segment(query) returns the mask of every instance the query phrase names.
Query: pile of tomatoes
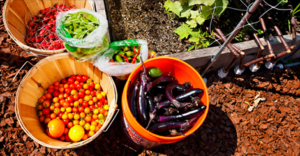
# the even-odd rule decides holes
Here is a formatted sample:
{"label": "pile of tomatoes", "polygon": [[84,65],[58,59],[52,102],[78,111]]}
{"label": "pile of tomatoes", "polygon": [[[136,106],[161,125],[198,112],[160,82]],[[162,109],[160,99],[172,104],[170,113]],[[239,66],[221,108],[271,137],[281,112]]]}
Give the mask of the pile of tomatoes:
{"label": "pile of tomatoes", "polygon": [[107,103],[106,94],[101,88],[100,84],[94,82],[85,75],[73,75],[65,79],[62,79],[61,82],[57,81],[52,85],[49,86],[45,93],[42,97],[38,99],[37,112],[39,117],[39,121],[45,125],[47,134],[51,137],[60,139],[62,141],[70,141],[77,142],[81,140],[85,140],[90,137],[94,135],[102,126],[108,114],[109,107]]}

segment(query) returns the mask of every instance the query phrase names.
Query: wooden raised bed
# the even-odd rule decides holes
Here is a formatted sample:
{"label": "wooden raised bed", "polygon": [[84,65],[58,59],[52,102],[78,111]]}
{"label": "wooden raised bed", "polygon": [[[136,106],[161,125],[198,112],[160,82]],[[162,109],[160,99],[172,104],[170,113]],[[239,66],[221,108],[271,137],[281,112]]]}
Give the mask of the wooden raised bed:
{"label": "wooden raised bed", "polygon": [[[219,48],[218,46],[214,47],[211,47],[203,49],[194,50],[187,52],[178,53],[169,55],[168,56],[174,57],[185,61],[197,69],[203,66],[218,52]],[[244,52],[245,52],[245,63],[255,59],[259,48],[259,46],[254,39],[249,41],[246,41],[238,43],[233,44],[240,49]],[[233,56],[230,52],[229,49],[226,48],[213,65],[208,71],[208,72],[213,71],[215,71],[229,64]],[[274,50],[274,53],[277,54],[285,50],[279,38],[280,37],[274,36],[276,37],[270,37],[270,41]],[[97,12],[102,14],[106,16],[108,20],[110,24],[110,20],[106,10],[107,10],[107,5],[108,5],[106,0],[102,0],[100,1],[96,1],[96,8]],[[260,40],[265,48],[265,49],[262,55],[264,55],[268,54],[268,51],[266,43],[264,39],[265,38],[260,38]],[[283,37],[287,42],[290,46],[292,38],[291,35],[284,35]],[[297,34],[296,38],[297,44],[300,44],[300,34]],[[109,36],[114,36],[113,31],[112,33],[112,29],[109,25]],[[298,54],[292,59],[299,58],[300,54]],[[232,68],[239,64],[239,60],[238,60]]]}

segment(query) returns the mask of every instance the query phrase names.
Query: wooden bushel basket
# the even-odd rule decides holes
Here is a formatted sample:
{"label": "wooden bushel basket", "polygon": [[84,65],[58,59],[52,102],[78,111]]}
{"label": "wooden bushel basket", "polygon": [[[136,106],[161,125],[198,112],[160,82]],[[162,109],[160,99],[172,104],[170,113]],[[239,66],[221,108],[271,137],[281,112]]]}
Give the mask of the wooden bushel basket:
{"label": "wooden bushel basket", "polygon": [[[15,105],[15,109],[16,115],[20,125],[27,135],[31,137],[35,141],[44,146],[51,148],[64,149],[75,148],[80,147],[87,144],[92,141],[102,133],[106,128],[111,121],[116,111],[117,107],[117,92],[115,84],[112,77],[102,72],[95,67],[89,62],[78,62],[72,58],[69,54],[64,53],[58,54],[47,57],[42,60],[29,70],[21,82],[18,88],[16,96]],[[99,83],[104,92],[106,93],[109,107],[108,115],[101,129],[97,132],[91,137],[86,140],[75,143],[69,142],[64,142],[57,139],[53,139],[46,134],[45,127],[40,123],[39,118],[36,112],[36,108],[38,100],[43,94],[45,90],[48,86],[52,84],[56,81],[59,81],[64,78],[71,76],[72,75],[86,75],[97,83]]]}
{"label": "wooden bushel basket", "polygon": [[8,33],[11,37],[18,45],[19,46],[25,50],[29,50],[35,53],[49,55],[63,52],[67,49],[53,50],[44,50],[31,47],[28,46],[25,41],[26,33],[26,26],[30,20],[32,16],[39,14],[39,11],[49,7],[53,7],[55,3],[62,4],[66,4],[67,6],[76,5],[76,9],[86,8],[87,9],[95,11],[94,8],[94,1],[88,0],[7,0],[3,8],[3,22],[6,29]]}

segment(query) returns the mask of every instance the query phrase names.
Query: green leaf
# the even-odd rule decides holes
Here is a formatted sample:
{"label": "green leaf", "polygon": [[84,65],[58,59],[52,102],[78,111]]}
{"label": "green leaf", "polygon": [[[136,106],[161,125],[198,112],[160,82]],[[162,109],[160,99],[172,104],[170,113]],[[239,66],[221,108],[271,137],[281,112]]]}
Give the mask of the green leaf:
{"label": "green leaf", "polygon": [[201,11],[200,15],[205,19],[208,20],[206,19],[211,19],[211,15],[213,11],[213,7],[205,6],[201,6]]}
{"label": "green leaf", "polygon": [[203,4],[209,6],[210,6],[216,1],[214,0],[189,0],[189,6],[192,6],[196,4]]}
{"label": "green leaf", "polygon": [[197,23],[200,25],[202,25],[205,21],[205,19],[200,16],[199,15],[196,19]]}
{"label": "green leaf", "polygon": [[164,5],[165,10],[169,10],[173,5],[173,2],[169,0],[167,0]]}
{"label": "green leaf", "polygon": [[228,4],[228,0],[217,0],[213,6],[216,6],[215,15],[216,15],[220,16],[225,10]]}
{"label": "green leaf", "polygon": [[186,3],[182,5],[181,17],[180,15],[180,17],[184,18],[182,17],[188,18],[189,18],[189,17],[191,14],[191,12],[190,12],[192,8],[193,7],[191,7]]}
{"label": "green leaf", "polygon": [[182,25],[175,30],[174,31],[175,33],[179,35],[179,39],[181,40],[185,38],[188,38],[189,35],[192,31],[193,30],[189,27],[190,26],[184,23]]}
{"label": "green leaf", "polygon": [[197,18],[197,16],[200,16],[200,13],[197,11],[191,11],[191,18]]}
{"label": "green leaf", "polygon": [[189,51],[195,48],[195,44],[191,46],[190,46],[188,50]]}
{"label": "green leaf", "polygon": [[201,29],[197,28],[199,29],[193,29],[192,33],[191,31],[190,34],[191,36],[200,38],[201,37],[203,36],[201,34],[203,33]]}
{"label": "green leaf", "polygon": [[174,13],[178,16],[180,16],[180,12],[182,11],[182,7],[180,2],[179,1],[175,1],[174,3],[169,0],[167,0],[164,5],[165,9]]}
{"label": "green leaf", "polygon": [[191,42],[197,43],[198,45],[200,38],[196,37],[192,36],[194,37],[190,37],[188,41]]}
{"label": "green leaf", "polygon": [[189,26],[190,24],[190,28],[194,28],[197,27],[197,22],[194,20],[189,20],[186,22]]}
{"label": "green leaf", "polygon": [[182,11],[182,7],[180,2],[178,1],[176,1],[176,3],[175,1],[173,5],[169,10],[173,12],[178,16],[180,16],[180,12]]}

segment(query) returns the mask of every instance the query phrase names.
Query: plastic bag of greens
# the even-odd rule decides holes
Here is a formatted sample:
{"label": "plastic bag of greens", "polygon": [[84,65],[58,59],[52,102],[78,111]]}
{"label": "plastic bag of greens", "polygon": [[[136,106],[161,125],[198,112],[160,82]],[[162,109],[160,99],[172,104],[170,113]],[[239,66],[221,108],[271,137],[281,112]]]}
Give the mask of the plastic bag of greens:
{"label": "plastic bag of greens", "polygon": [[146,40],[136,39],[127,39],[129,40],[115,41],[109,44],[109,49],[101,56],[96,58],[94,62],[94,66],[98,67],[99,69],[100,70],[112,76],[116,76],[118,78],[122,80],[126,80],[131,72],[141,63],[140,59],[140,55],[144,61],[147,60],[148,56],[148,49],[147,42]]}
{"label": "plastic bag of greens", "polygon": [[56,32],[58,36],[65,44],[64,44],[69,54],[73,56],[76,60],[80,61],[84,61],[95,58],[98,55],[102,55],[108,48],[109,44],[108,39],[106,33],[107,33],[108,23],[105,17],[95,12],[91,11],[87,9],[73,9],[66,12],[61,12],[57,15],[56,20]]}

